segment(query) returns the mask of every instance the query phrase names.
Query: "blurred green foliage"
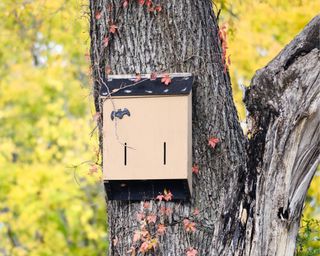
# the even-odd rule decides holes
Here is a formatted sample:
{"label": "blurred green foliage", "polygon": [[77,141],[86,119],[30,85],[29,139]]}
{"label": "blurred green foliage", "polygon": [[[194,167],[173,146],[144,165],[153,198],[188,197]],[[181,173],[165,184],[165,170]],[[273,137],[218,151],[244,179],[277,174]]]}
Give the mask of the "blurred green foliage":
{"label": "blurred green foliage", "polygon": [[100,182],[101,176],[100,170],[92,172],[88,176],[88,171],[95,160],[94,148],[97,144],[97,138],[90,139],[90,133],[94,126],[89,107],[92,99],[90,95],[88,67],[85,57],[89,41],[87,17],[83,11],[88,11],[86,3],[78,0],[57,0],[53,1],[39,0],[30,1],[18,0],[1,0],[0,7],[2,18],[0,26],[0,107],[0,255],[102,255],[107,248],[106,233],[106,216],[103,190]]}
{"label": "blurred green foliage", "polygon": [[[85,56],[89,46],[88,19],[88,1],[80,0],[1,0],[0,7],[2,18],[0,26],[0,152],[0,255],[104,255],[107,247],[106,234],[106,216],[103,190],[101,186],[101,171],[90,167],[95,166],[97,141],[94,135],[90,140],[90,133],[94,127],[92,119],[89,72]],[[240,85],[247,85],[255,70],[267,64],[319,10],[317,0],[272,0],[264,1],[234,0],[218,0],[216,12],[221,7],[220,23],[226,23],[229,27],[229,53],[231,57],[230,73],[232,78],[235,100],[241,119],[245,117]],[[319,249],[319,209],[320,195],[318,190],[320,179],[319,174],[311,184],[298,241],[298,255],[314,255]]]}
{"label": "blurred green foliage", "polygon": [[300,228],[297,240],[296,255],[299,256],[316,256],[320,255],[320,189],[319,191],[320,183],[320,168],[319,168],[313,179],[310,185],[306,199],[305,206],[303,213],[302,220],[301,218]]}
{"label": "blurred green foliage", "polygon": [[310,219],[305,218],[301,220],[301,225],[299,235],[297,241],[297,250],[296,248],[297,255],[302,256],[316,256],[320,255],[320,249],[318,245],[319,245],[320,239],[320,220],[317,220],[312,218]]}

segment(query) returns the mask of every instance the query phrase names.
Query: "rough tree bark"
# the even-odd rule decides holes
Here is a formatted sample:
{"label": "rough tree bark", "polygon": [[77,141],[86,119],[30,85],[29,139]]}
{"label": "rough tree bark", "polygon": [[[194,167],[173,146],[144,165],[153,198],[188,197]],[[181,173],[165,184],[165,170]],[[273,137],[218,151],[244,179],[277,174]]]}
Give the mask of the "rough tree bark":
{"label": "rough tree bark", "polygon": [[[99,89],[106,81],[106,67],[110,67],[113,74],[149,73],[153,71],[182,72],[190,72],[197,76],[193,91],[193,162],[199,164],[200,174],[193,176],[193,194],[190,202],[150,202],[149,212],[157,215],[157,223],[164,222],[167,227],[166,233],[158,238],[158,246],[155,251],[151,250],[147,255],[185,255],[189,246],[197,249],[199,255],[293,255],[295,242],[303,203],[307,189],[319,161],[319,72],[320,68],[319,55],[319,32],[320,16],[316,17],[296,39],[288,46],[265,68],[257,72],[245,97],[251,123],[249,141],[242,133],[233,101],[229,76],[224,71],[217,21],[212,9],[212,2],[208,0],[166,0],[153,2],[161,5],[162,9],[158,14],[149,12],[145,6],[140,6],[136,0],[128,1],[128,6],[123,8],[124,0],[90,0],[90,25],[92,69],[94,81],[94,99],[97,112],[102,112]],[[116,202],[108,201],[109,255],[128,255],[128,251],[133,244],[132,238],[135,230],[139,229],[140,224],[136,217],[137,213],[144,211],[143,202]],[[186,218],[196,223],[197,231],[187,233],[182,222]],[[221,141],[213,151],[208,146],[209,137],[218,137]],[[162,216],[160,209],[164,206],[174,211],[167,216]],[[118,28],[115,34],[109,34],[110,23],[115,23]],[[102,140],[102,125],[100,121],[100,148]],[[195,207],[201,211],[198,215],[193,214]],[[108,47],[105,42],[107,36],[109,40]],[[113,238],[118,241],[112,244]]]}
{"label": "rough tree bark", "polygon": [[255,193],[250,208],[253,214],[246,227],[247,232],[252,232],[250,248],[248,247],[249,239],[247,235],[246,248],[246,255],[293,255],[303,205],[308,187],[319,163],[320,129],[320,56],[319,52],[320,46],[319,32],[320,28],[320,16],[316,16],[304,29],[280,54],[264,68],[258,71],[252,80],[250,87],[246,92],[245,101],[249,114],[249,122],[251,122],[253,137],[249,142],[249,159],[248,170],[253,173],[249,176],[254,177],[252,185]]}

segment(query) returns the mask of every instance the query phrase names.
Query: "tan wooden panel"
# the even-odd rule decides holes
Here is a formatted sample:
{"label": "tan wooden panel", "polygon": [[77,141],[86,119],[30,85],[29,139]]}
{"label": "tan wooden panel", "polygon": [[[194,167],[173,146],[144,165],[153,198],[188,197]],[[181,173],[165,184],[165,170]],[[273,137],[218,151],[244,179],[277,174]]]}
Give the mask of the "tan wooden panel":
{"label": "tan wooden panel", "polygon": [[[191,172],[191,143],[191,95],[187,96],[157,97],[139,97],[117,98],[109,99],[104,102],[104,126],[103,130],[104,140],[104,179],[109,180],[132,180],[155,179],[187,179]],[[126,108],[130,111],[131,117],[125,116],[121,119],[115,119],[113,122],[110,117],[111,113],[114,108],[117,110]],[[126,166],[124,163],[124,143],[127,143],[127,161]],[[164,164],[164,141],[166,144],[166,164]]]}

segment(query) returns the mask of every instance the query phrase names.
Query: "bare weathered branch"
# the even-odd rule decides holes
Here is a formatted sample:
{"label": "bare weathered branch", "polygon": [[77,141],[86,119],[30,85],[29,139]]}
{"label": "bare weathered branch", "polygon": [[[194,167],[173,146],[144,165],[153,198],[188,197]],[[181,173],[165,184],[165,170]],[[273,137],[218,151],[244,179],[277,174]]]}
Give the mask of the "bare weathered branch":
{"label": "bare weathered branch", "polygon": [[[250,255],[293,255],[303,205],[308,187],[319,163],[320,137],[320,43],[319,38],[320,16],[316,16],[294,40],[281,51],[277,57],[264,68],[258,71],[252,80],[251,85],[247,90],[245,100],[249,113],[251,136],[249,151],[249,164],[252,174],[256,176],[256,184],[255,197],[252,203],[254,224],[252,222],[252,241]],[[260,153],[254,155],[253,150]]]}

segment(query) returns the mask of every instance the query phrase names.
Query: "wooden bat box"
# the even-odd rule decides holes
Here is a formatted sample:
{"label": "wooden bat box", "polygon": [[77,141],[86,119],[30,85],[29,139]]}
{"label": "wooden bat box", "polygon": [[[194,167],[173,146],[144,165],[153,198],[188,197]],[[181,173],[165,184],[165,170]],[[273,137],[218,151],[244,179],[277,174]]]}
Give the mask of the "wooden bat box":
{"label": "wooden bat box", "polygon": [[171,82],[168,86],[161,82],[161,77],[151,81],[147,76],[143,76],[139,82],[134,82],[136,77],[127,75],[121,76],[109,76],[106,86],[102,86],[100,94],[103,100],[103,176],[107,195],[109,200],[144,200],[153,199],[166,189],[171,191],[174,199],[189,199],[192,190],[192,91],[193,77],[189,74],[183,73],[179,74],[170,74]]}

